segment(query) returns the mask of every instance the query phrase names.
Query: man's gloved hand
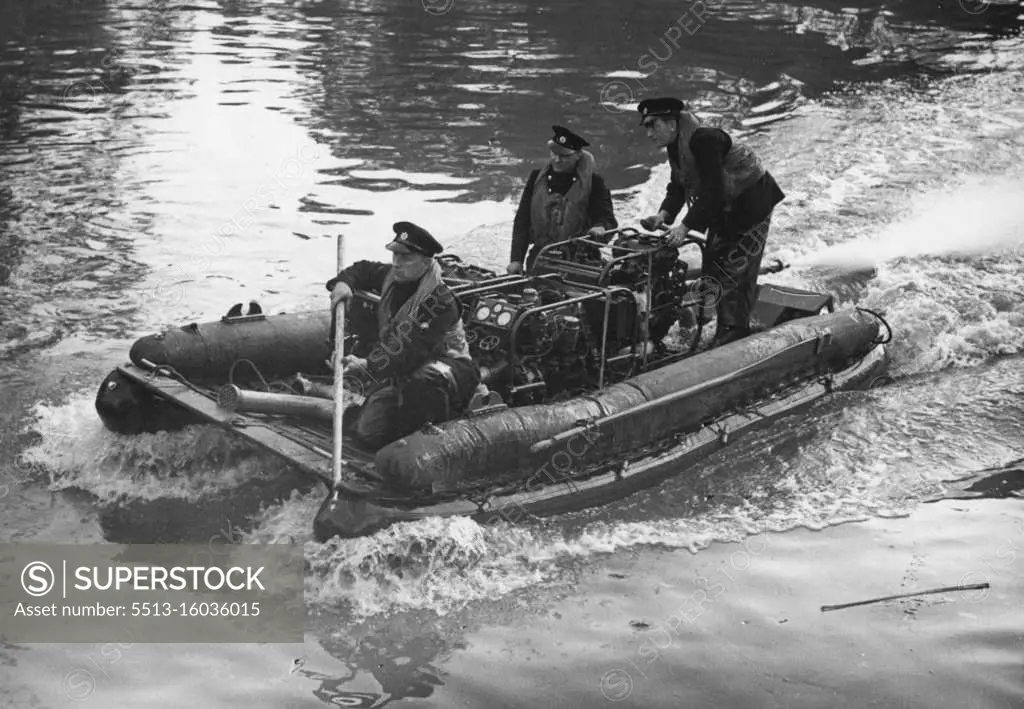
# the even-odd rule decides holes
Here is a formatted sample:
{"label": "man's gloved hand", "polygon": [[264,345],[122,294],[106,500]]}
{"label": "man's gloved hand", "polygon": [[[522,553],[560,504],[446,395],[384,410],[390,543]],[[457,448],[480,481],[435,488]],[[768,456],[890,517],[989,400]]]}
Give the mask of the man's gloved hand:
{"label": "man's gloved hand", "polygon": [[343,282],[339,281],[334,287],[331,292],[331,304],[332,310],[336,307],[339,301],[349,301],[353,296],[353,292],[349,285]]}
{"label": "man's gloved hand", "polygon": [[655,231],[665,224],[665,217],[663,212],[659,212],[658,214],[646,217],[641,220],[641,226],[648,231]]}
{"label": "man's gloved hand", "polygon": [[600,238],[604,236],[606,232],[605,228],[601,226],[595,226],[588,230],[587,235],[596,238]]}
{"label": "man's gloved hand", "polygon": [[522,273],[523,269],[523,266],[521,262],[512,262],[508,264],[506,271],[508,275],[513,275]]}
{"label": "man's gloved hand", "polygon": [[363,370],[365,373],[368,364],[366,359],[351,355],[345,355],[342,359],[343,366],[348,370]]}
{"label": "man's gloved hand", "polygon": [[676,248],[682,245],[688,234],[689,230],[686,226],[681,224],[671,228],[667,233],[665,241],[666,246]]}

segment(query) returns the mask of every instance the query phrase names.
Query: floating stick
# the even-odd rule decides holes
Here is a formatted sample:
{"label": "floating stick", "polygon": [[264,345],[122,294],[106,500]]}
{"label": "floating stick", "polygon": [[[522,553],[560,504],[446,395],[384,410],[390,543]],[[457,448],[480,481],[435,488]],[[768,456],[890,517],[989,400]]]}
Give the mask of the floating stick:
{"label": "floating stick", "polygon": [[956,591],[961,591],[987,589],[991,586],[988,582],[976,584],[952,586],[920,591],[881,597],[867,600],[835,605],[827,605],[821,606],[821,612],[826,612],[891,600],[921,595],[944,593]]}

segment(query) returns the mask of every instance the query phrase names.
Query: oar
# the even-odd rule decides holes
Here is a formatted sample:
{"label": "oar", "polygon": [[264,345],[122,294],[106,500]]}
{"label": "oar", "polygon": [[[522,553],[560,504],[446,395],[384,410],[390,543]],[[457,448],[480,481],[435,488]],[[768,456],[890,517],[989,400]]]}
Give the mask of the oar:
{"label": "oar", "polygon": [[[332,360],[334,376],[333,411],[333,480],[330,491],[314,518],[313,529],[315,538],[322,543],[338,533],[340,526],[339,512],[340,489],[343,473],[343,403],[344,399],[343,372],[344,323],[346,310],[344,301],[339,301],[332,310],[334,345]],[[343,245],[343,235],[339,234],[337,248],[337,273],[344,268]]]}
{"label": "oar", "polygon": [[[334,377],[333,454],[333,495],[336,496],[338,487],[342,479],[343,465],[343,410],[344,398],[343,375],[343,354],[345,319],[346,310],[344,300],[339,300],[335,306],[334,315],[335,328],[334,335],[333,367]],[[339,233],[337,243],[337,273],[344,269],[344,236]]]}

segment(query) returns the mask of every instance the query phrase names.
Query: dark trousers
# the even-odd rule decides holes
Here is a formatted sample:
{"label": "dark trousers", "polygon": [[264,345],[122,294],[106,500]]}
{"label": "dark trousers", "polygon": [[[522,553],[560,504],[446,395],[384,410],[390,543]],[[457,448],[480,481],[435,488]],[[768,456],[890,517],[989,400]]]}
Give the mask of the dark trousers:
{"label": "dark trousers", "polygon": [[701,286],[706,302],[710,300],[716,306],[717,324],[715,339],[717,345],[747,336],[750,332],[750,315],[757,296],[757,278],[760,268],[771,219],[770,213],[767,218],[734,238],[728,240],[714,233],[710,235],[705,253],[705,263],[702,268]]}
{"label": "dark trousers", "polygon": [[370,391],[350,429],[366,446],[375,450],[414,432],[427,423],[441,423],[461,415],[470,401],[480,381],[479,370],[472,361],[454,358],[444,358],[422,365],[407,379],[397,384],[387,384]]}

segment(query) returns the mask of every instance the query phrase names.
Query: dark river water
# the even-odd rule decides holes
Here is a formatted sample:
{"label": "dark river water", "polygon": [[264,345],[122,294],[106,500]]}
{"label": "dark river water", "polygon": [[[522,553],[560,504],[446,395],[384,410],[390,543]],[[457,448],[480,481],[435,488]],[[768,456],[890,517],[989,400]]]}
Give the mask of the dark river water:
{"label": "dark river water", "polygon": [[[454,0],[230,1],[0,0],[0,486],[0,543],[295,542],[305,547],[307,622],[303,645],[141,644],[111,653],[99,645],[0,644],[0,707],[287,707],[355,706],[490,707],[1021,707],[1024,703],[1024,232],[1024,5],[970,0],[788,3],[755,0],[518,2]],[[835,397],[715,455],[688,474],[611,506],[541,522],[482,527],[466,520],[426,520],[357,540],[318,545],[310,523],[324,493],[300,482],[283,464],[207,428],[127,438],[106,432],[92,408],[98,384],[138,337],[164,328],[219,318],[234,303],[257,299],[269,313],[329,306],[323,282],[334,274],[336,235],[346,236],[346,260],[384,258],[392,221],[414,220],[468,260],[498,268],[507,260],[514,209],[529,169],[543,162],[552,123],[571,125],[589,140],[623,223],[649,214],[660,203],[669,170],[637,126],[636,101],[665,93],[686,98],[707,121],[746,135],[787,194],[773,221],[767,255],[795,264],[770,282],[834,291],[840,303],[884,310],[894,330],[892,386]],[[823,614],[820,606],[984,580],[987,590],[921,596]]]}

